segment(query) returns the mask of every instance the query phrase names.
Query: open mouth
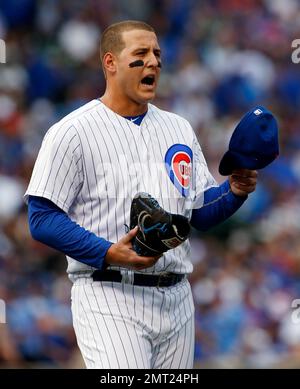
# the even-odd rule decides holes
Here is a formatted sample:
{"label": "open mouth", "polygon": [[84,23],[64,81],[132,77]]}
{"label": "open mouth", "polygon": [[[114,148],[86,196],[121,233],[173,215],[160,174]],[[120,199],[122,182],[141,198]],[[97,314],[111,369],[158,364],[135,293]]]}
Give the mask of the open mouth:
{"label": "open mouth", "polygon": [[155,76],[153,75],[149,75],[145,77],[141,80],[141,83],[145,85],[149,85],[152,86],[154,84],[155,80]]}

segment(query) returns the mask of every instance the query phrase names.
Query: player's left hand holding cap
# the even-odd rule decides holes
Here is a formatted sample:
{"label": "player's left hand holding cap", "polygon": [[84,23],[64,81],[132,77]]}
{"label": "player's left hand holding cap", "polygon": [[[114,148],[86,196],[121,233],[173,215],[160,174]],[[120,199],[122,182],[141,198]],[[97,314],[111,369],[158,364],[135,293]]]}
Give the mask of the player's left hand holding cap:
{"label": "player's left hand holding cap", "polygon": [[262,106],[257,106],[246,113],[236,127],[231,137],[229,144],[229,148],[222,158],[219,167],[220,174],[225,176],[231,174],[234,169],[242,168],[252,170],[262,169],[271,163],[279,154],[278,127],[277,120],[271,112]]}

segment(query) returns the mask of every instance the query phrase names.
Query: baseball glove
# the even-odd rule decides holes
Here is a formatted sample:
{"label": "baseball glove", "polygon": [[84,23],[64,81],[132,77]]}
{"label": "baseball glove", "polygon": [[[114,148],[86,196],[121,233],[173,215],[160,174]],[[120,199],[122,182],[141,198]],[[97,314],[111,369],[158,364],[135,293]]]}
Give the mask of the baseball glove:
{"label": "baseball glove", "polygon": [[182,243],[187,239],[190,232],[190,225],[188,219],[184,216],[177,214],[173,214],[166,211],[161,207],[157,201],[148,194],[143,192],[136,194],[131,204],[130,221],[130,229],[132,229],[136,226],[138,226],[139,230],[132,242],[134,250],[141,256],[156,256],[176,247]]}

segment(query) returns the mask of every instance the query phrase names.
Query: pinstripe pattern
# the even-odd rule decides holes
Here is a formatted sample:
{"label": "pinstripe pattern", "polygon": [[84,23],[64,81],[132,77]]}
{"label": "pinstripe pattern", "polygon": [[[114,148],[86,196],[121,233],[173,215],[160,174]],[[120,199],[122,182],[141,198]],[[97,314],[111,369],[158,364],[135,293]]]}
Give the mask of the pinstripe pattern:
{"label": "pinstripe pattern", "polygon": [[[156,197],[162,206],[169,211],[191,217],[191,200],[197,207],[202,206],[204,190],[216,184],[208,170],[200,147],[188,122],[176,115],[161,110],[150,104],[148,113],[139,127],[112,111],[98,100],[94,100],[64,118],[50,129],[45,136],[26,195],[34,195],[46,197],[58,205],[77,223],[98,235],[112,241],[118,241],[125,233],[124,224],[129,224],[129,217],[131,200],[138,191],[145,191]],[[181,196],[169,178],[164,165],[166,151],[175,143],[185,144],[192,149],[199,168],[195,173],[197,185],[195,191],[191,191],[191,198],[187,199]],[[192,265],[187,259],[189,251],[189,242],[187,241],[178,247],[165,253],[154,266],[143,271],[145,273],[158,273],[167,271],[186,274],[192,272]],[[72,274],[92,268],[68,257],[68,272]],[[153,193],[155,187],[159,193]]]}
{"label": "pinstripe pattern", "polygon": [[[119,240],[125,233],[124,224],[129,225],[130,209],[132,199],[138,191],[148,192],[159,201],[160,205],[167,211],[191,217],[192,209],[203,206],[203,192],[216,184],[207,167],[201,148],[189,123],[177,115],[159,109],[150,104],[140,127],[112,111],[98,100],[93,100],[64,118],[49,129],[44,138],[25,197],[29,195],[42,196],[52,201],[65,211],[72,220],[99,236],[113,242]],[[78,343],[87,367],[92,368],[192,368],[194,344],[194,311],[190,287],[187,281],[169,288],[138,287],[121,283],[93,283],[90,277],[93,268],[67,256],[69,277],[74,283],[72,291],[72,307],[73,321]],[[172,182],[165,166],[166,152],[176,144],[188,146],[193,152],[192,173],[189,196],[183,197]],[[189,259],[190,243],[186,241],[178,247],[165,253],[153,267],[143,270],[142,273],[152,273],[171,272],[185,274],[192,273],[192,265]]]}
{"label": "pinstripe pattern", "polygon": [[[132,293],[132,286],[119,283],[103,282],[94,282],[89,278],[82,278],[75,280],[72,289],[72,310],[75,330],[81,352],[88,368],[125,369],[173,368],[177,369],[192,368],[193,364],[194,340],[194,309],[190,286],[187,279],[174,287],[166,288],[150,288],[134,287],[136,294]],[[135,305],[144,309],[134,311]],[[143,300],[152,303],[142,305]],[[97,339],[97,346],[95,347],[95,339]],[[79,306],[83,307],[81,309],[75,308]]]}

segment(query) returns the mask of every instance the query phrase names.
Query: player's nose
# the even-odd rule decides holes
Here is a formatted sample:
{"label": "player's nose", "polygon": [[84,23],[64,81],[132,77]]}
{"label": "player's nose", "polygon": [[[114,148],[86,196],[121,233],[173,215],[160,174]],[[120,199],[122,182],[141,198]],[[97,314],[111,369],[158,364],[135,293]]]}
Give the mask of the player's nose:
{"label": "player's nose", "polygon": [[150,67],[160,67],[161,65],[161,63],[159,59],[154,53],[150,53],[148,58],[147,59],[147,66]]}

